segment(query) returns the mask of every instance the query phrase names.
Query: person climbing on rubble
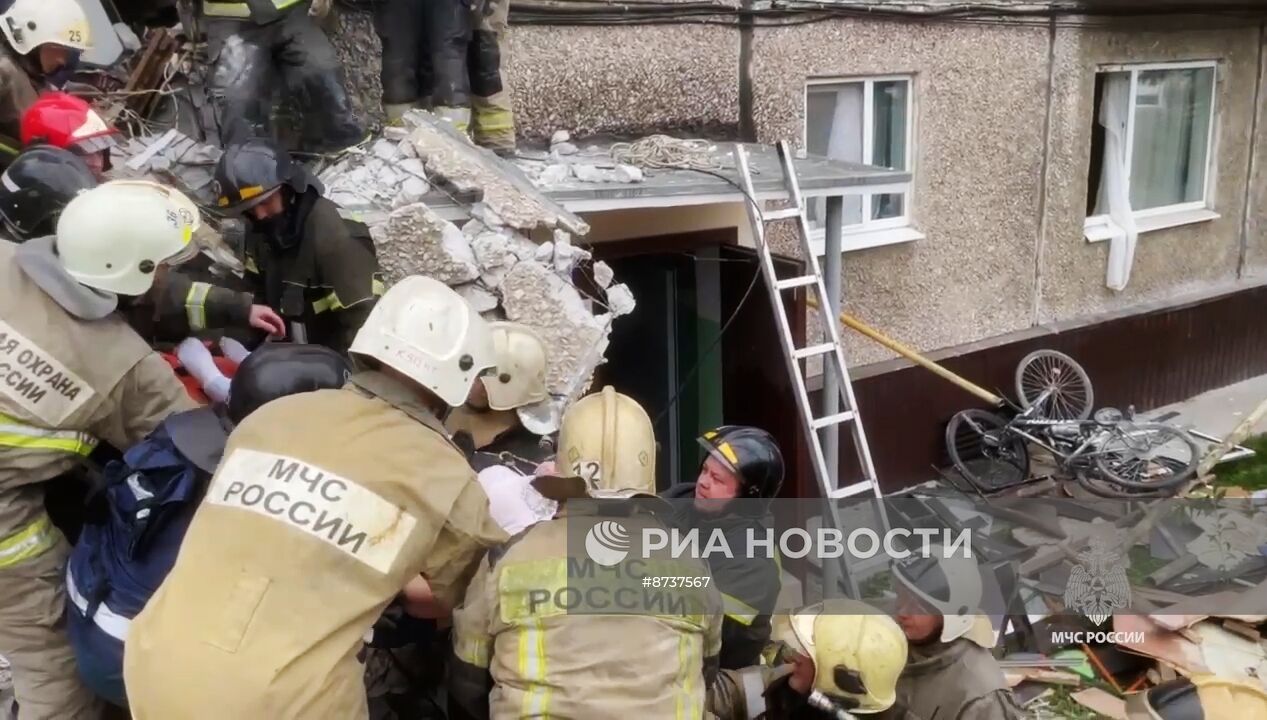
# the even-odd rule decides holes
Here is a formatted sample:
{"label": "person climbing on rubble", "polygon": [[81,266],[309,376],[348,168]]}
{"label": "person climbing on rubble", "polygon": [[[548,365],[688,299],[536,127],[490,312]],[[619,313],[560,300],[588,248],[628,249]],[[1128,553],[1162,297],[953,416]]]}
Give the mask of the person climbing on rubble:
{"label": "person climbing on rubble", "polygon": [[454,607],[485,549],[507,539],[488,514],[487,499],[458,449],[450,443],[439,418],[450,408],[465,403],[473,384],[495,361],[488,324],[454,291],[435,279],[413,276],[394,285],[374,308],[350,349],[356,371],[342,389],[304,393],[276,400],[255,411],[233,430],[203,501],[190,524],[172,571],[129,629],[123,671],[134,720],[253,718],[288,719],[367,717],[366,689],[357,655],[363,639],[385,607],[413,579],[424,575],[438,604]]}
{"label": "person climbing on rubble", "polygon": [[[695,483],[679,483],[660,495],[674,502],[678,523],[685,529],[698,528],[705,536],[716,530],[722,532],[731,548],[747,547],[748,532],[762,534],[771,527],[770,500],[777,496],[784,478],[784,461],[776,440],[766,431],[750,426],[726,425],[703,433],[696,441],[707,452]],[[713,553],[707,558],[724,603],[725,616],[720,660],[722,669],[738,669],[757,664],[770,636],[771,618],[781,588],[780,567],[777,558],[724,557],[719,553]]]}
{"label": "person climbing on rubble", "polygon": [[248,226],[245,255],[246,275],[254,287],[256,300],[276,309],[289,325],[288,335],[293,341],[322,344],[344,354],[385,288],[372,241],[364,225],[342,219],[335,204],[324,197],[321,183],[271,140],[255,139],[226,148],[215,170],[219,208],[228,214],[245,216]]}
{"label": "person climbing on rubble", "polygon": [[[1026,716],[1014,699],[998,663],[988,649],[995,645],[995,632],[986,616],[977,614],[983,593],[981,570],[972,559],[946,553],[942,545],[930,544],[927,552],[915,554],[892,565],[898,604],[896,618],[909,643],[909,659],[898,683],[897,691],[899,703],[918,717],[945,720],[1017,720]],[[897,715],[884,720],[897,720]]]}
{"label": "person climbing on rubble", "polygon": [[54,233],[58,217],[69,202],[81,193],[96,187],[99,183],[84,160],[70,151],[50,146],[41,145],[24,150],[4,171],[0,179],[0,218],[3,222],[6,239],[19,244],[36,237],[50,236]]}
{"label": "person climbing on rubble", "polygon": [[77,195],[62,212],[56,234],[19,245],[0,242],[0,265],[5,275],[0,285],[0,418],[4,426],[0,436],[0,653],[12,663],[15,691],[23,720],[97,720],[101,704],[77,678],[73,653],[64,631],[66,542],[44,510],[44,483],[79,464],[102,441],[120,449],[131,447],[156,429],[170,415],[192,408],[192,403],[168,367],[116,312],[122,298],[145,294],[165,268],[188,259],[197,249],[190,241],[192,229],[181,213],[176,191],[157,184],[106,184]]}
{"label": "person climbing on rubble", "polygon": [[[466,404],[453,410],[444,421],[455,445],[462,449],[488,496],[492,518],[511,536],[530,525],[553,516],[554,506],[530,488],[531,475],[548,452],[538,436],[523,428],[515,409],[547,399],[546,352],[543,341],[531,328],[515,322],[490,322],[495,354],[496,372],[483,375],[474,386]],[[365,657],[367,687],[370,692],[370,713],[373,720],[431,717],[439,709],[431,699],[444,680],[444,660],[450,645],[449,633],[432,619],[410,616],[403,601],[392,604],[376,627]]]}
{"label": "person climbing on rubble", "polygon": [[343,387],[350,372],[346,362],[338,353],[318,346],[268,344],[245,360],[233,380],[227,407],[205,407],[173,415],[143,441],[129,449],[122,460],[106,468],[104,496],[110,511],[97,522],[89,522],[71,554],[66,575],[68,631],[82,680],[99,696],[117,707],[127,707],[123,676],[124,645],[129,625],[171,570],[185,533],[221,457],[230,431],[254,411],[273,400],[294,394]]}
{"label": "person climbing on rubble", "polygon": [[254,138],[273,138],[269,120],[273,112],[275,92],[280,86],[291,90],[289,96],[302,116],[302,144],[305,151],[313,153],[334,153],[366,141],[368,135],[356,118],[344,84],[344,73],[333,45],[319,24],[332,8],[333,0],[207,0],[201,4],[209,55],[214,64],[208,86],[217,110],[222,148]]}
{"label": "person climbing on rubble", "polygon": [[430,109],[464,133],[470,133],[475,143],[507,156],[516,151],[515,126],[511,94],[505,76],[505,35],[508,25],[509,0],[386,0],[376,6],[374,23],[382,44],[381,74],[384,110],[390,122],[399,120],[411,107]]}
{"label": "person climbing on rubble", "polygon": [[[720,599],[712,586],[658,590],[650,600],[642,589],[642,572],[707,579],[707,567],[695,560],[670,558],[668,551],[652,552],[648,559],[624,564],[622,555],[605,559],[595,575],[568,571],[596,561],[578,543],[570,540],[569,526],[599,515],[607,519],[592,527],[590,534],[605,527],[638,538],[642,528],[665,528],[645,500],[627,501],[639,496],[661,505],[654,495],[655,441],[651,421],[637,402],[607,386],[600,392],[581,399],[565,412],[559,433],[558,476],[538,477],[533,484],[542,496],[559,504],[555,518],[534,525],[488,553],[453,617],[454,652],[449,679],[449,718],[565,717],[570,718],[633,718],[702,717],[706,690],[715,675],[720,639]],[[591,605],[569,604],[572,596],[592,598]]]}
{"label": "person climbing on rubble", "polygon": [[42,90],[50,88],[61,89],[77,66],[80,54],[92,48],[88,17],[76,0],[13,0],[12,5],[0,17],[0,30],[6,42],[0,54],[0,158],[6,163],[18,154],[21,118],[24,111],[34,103]]}
{"label": "person climbing on rubble", "polygon": [[773,666],[756,665],[740,670],[723,670],[708,692],[708,710],[721,720],[834,720],[845,717],[840,711],[867,717],[893,709],[897,700],[896,685],[907,656],[906,642],[898,625],[880,610],[855,600],[833,599],[812,605],[790,615],[780,615],[773,634],[780,643],[779,663]]}
{"label": "person climbing on rubble", "polygon": [[109,125],[82,99],[63,92],[48,92],[43,94],[22,114],[20,126],[21,141],[24,147],[43,144],[67,150],[83,158],[99,182],[107,180],[105,173],[111,169],[111,149],[118,145],[119,131]]}

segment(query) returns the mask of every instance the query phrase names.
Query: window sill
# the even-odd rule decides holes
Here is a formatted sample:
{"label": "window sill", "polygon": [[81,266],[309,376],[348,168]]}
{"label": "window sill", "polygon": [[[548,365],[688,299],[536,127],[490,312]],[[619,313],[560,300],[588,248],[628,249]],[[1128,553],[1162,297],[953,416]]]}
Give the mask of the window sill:
{"label": "window sill", "polygon": [[[1218,213],[1208,209],[1186,209],[1135,218],[1139,234],[1215,220],[1221,217]],[[1094,216],[1086,219],[1084,226],[1084,236],[1088,242],[1100,242],[1114,238],[1118,233],[1116,228],[1109,220],[1107,216]]]}
{"label": "window sill", "polygon": [[[925,239],[925,235],[911,226],[890,228],[861,231],[846,231],[842,238],[842,252],[849,252],[917,241]],[[821,257],[824,253],[825,232],[821,230],[812,231],[810,243],[816,254]]]}

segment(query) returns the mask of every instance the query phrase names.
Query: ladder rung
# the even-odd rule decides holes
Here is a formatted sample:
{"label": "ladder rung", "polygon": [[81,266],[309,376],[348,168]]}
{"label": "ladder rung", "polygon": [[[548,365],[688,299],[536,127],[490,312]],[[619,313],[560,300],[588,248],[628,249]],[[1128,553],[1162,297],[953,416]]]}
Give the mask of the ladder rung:
{"label": "ladder rung", "polygon": [[776,286],[779,290],[783,290],[810,285],[818,282],[818,277],[814,275],[805,275],[776,281]]}
{"label": "ladder rung", "polygon": [[832,425],[840,424],[851,421],[857,416],[853,411],[846,411],[819,418],[815,418],[812,423],[815,430],[820,429]]}
{"label": "ladder rung", "polygon": [[799,217],[802,212],[802,208],[794,207],[763,212],[762,215],[764,222],[770,222]]}
{"label": "ladder rung", "polygon": [[867,480],[833,490],[828,493],[830,498],[841,498],[854,496],[869,491],[875,486],[875,482]]}
{"label": "ladder rung", "polygon": [[834,350],[836,346],[832,342],[818,345],[795,349],[794,356],[798,359],[802,359],[819,355],[825,354]]}

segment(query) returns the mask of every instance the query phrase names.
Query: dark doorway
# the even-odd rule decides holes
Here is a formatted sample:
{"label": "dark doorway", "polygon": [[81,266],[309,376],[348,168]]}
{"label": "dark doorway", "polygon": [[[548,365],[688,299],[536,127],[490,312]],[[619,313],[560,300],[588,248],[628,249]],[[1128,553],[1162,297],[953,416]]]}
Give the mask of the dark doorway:
{"label": "dark doorway", "polygon": [[[750,424],[768,429],[783,446],[789,470],[782,494],[793,498],[814,487],[801,477],[805,464],[799,439],[795,402],[778,340],[768,295],[754,252],[733,245],[733,231],[654,238],[594,247],[595,256],[611,264],[617,281],[628,284],[638,304],[633,314],[615,321],[601,381],[637,399],[655,422],[658,445],[657,476],[661,490],[676,482],[693,482],[704,453],[695,440],[701,431],[722,424]],[[794,306],[793,327],[804,327],[803,304],[798,299]],[[798,261],[779,261],[786,274],[795,274]]]}

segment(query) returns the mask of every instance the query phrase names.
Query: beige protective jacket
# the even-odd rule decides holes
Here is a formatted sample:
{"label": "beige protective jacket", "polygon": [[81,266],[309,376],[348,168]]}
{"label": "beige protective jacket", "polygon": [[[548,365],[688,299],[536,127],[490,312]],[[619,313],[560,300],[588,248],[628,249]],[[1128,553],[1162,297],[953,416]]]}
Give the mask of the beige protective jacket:
{"label": "beige protective jacket", "polygon": [[[124,450],[150,433],[169,415],[195,406],[170,368],[108,305],[95,320],[72,315],[17,263],[18,252],[32,253],[10,243],[0,243],[0,568],[19,560],[3,543],[3,538],[45,522],[42,483],[80,463],[101,439]],[[52,280],[64,295],[88,292],[65,275]],[[49,546],[31,540],[21,552],[28,556]],[[58,271],[54,261],[46,265],[50,276]]]}
{"label": "beige protective jacket", "polygon": [[346,388],[291,395],[261,407],[234,430],[202,504],[191,523],[172,572],[132,626],[125,650],[124,677],[134,720],[217,720],[354,719],[367,717],[362,668],[356,657],[363,638],[389,602],[418,573],[425,575],[439,600],[455,606],[486,547],[506,540],[488,513],[486,497],[460,453],[449,443],[439,423],[404,383],[377,372],[355,374]]}
{"label": "beige protective jacket", "polygon": [[[919,718],[942,720],[1019,720],[1026,716],[1008,689],[1003,672],[989,650],[964,637],[949,643],[936,642],[926,645],[911,645],[907,664],[898,682],[896,707],[904,710]],[[877,716],[877,720],[899,720],[899,709]]]}
{"label": "beige protective jacket", "polygon": [[[645,561],[630,558],[612,567],[599,566],[588,556],[583,539],[595,520],[583,509],[589,500],[570,500],[561,516],[535,525],[488,554],[454,617],[453,638],[456,658],[450,670],[450,717],[535,718],[594,720],[633,718],[695,720],[703,717],[706,690],[715,675],[721,635],[721,601],[703,562],[670,559],[662,552]],[[657,589],[643,586],[643,577],[705,577],[709,584],[700,588]],[[653,515],[639,513],[615,518],[637,547],[642,527],[661,527]],[[568,531],[569,522],[584,523],[579,530]],[[620,614],[597,614],[611,609]]]}

